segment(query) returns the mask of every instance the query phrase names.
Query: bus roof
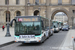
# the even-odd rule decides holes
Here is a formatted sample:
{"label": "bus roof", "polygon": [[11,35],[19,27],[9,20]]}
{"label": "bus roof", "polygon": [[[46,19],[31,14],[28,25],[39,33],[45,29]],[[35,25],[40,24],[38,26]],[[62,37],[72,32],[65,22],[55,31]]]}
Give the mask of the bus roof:
{"label": "bus roof", "polygon": [[48,18],[40,16],[17,16],[14,18],[31,18],[35,17],[33,18],[37,17],[41,17],[47,19],[48,19]]}
{"label": "bus roof", "polygon": [[28,18],[37,17],[41,17],[39,16],[17,16],[14,18]]}

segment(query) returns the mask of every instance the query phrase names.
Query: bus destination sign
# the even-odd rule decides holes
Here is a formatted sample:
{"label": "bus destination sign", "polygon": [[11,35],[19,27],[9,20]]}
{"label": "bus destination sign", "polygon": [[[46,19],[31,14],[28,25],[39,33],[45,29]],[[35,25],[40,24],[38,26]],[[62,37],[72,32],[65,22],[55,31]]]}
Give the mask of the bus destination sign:
{"label": "bus destination sign", "polygon": [[38,18],[18,18],[17,21],[38,21]]}

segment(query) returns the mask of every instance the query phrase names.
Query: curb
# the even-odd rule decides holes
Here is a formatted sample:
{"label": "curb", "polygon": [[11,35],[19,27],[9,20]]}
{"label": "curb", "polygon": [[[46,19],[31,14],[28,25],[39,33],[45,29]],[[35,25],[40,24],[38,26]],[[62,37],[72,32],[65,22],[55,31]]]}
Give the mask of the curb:
{"label": "curb", "polygon": [[[63,47],[63,46],[68,34],[67,33],[63,41],[60,46],[61,47]],[[60,49],[57,50],[64,50],[62,48]]]}
{"label": "curb", "polygon": [[13,41],[9,42],[8,42],[4,44],[1,44],[0,47],[3,47],[11,44],[15,42]]}

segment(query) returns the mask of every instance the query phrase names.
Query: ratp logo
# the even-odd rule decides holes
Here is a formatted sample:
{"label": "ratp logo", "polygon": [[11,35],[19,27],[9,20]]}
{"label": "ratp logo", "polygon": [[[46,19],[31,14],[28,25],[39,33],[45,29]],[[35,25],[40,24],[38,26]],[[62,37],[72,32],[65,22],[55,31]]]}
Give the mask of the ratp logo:
{"label": "ratp logo", "polygon": [[24,19],[20,18],[19,17],[18,21],[22,21]]}

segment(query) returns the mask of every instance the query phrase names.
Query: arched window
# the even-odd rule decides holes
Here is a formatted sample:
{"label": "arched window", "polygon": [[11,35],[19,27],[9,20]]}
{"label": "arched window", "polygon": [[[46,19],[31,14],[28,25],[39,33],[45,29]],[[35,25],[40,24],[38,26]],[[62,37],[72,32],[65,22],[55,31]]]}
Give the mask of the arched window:
{"label": "arched window", "polygon": [[72,5],[75,5],[75,0],[70,1],[72,2]]}
{"label": "arched window", "polygon": [[34,11],[34,16],[37,16],[39,13],[39,11],[37,10]]}
{"label": "arched window", "polygon": [[16,16],[21,16],[21,15],[20,11],[17,11],[16,14]]}
{"label": "arched window", "polygon": [[58,0],[58,5],[61,5],[62,4],[62,0]]}
{"label": "arched window", "polygon": [[35,4],[38,5],[39,4],[39,0],[35,0]]}
{"label": "arched window", "polygon": [[8,11],[6,11],[6,22],[10,22],[10,12]]}
{"label": "arched window", "polygon": [[16,0],[16,4],[19,4],[19,0]]}
{"label": "arched window", "polygon": [[6,5],[9,4],[9,0],[5,0],[5,3]]}

